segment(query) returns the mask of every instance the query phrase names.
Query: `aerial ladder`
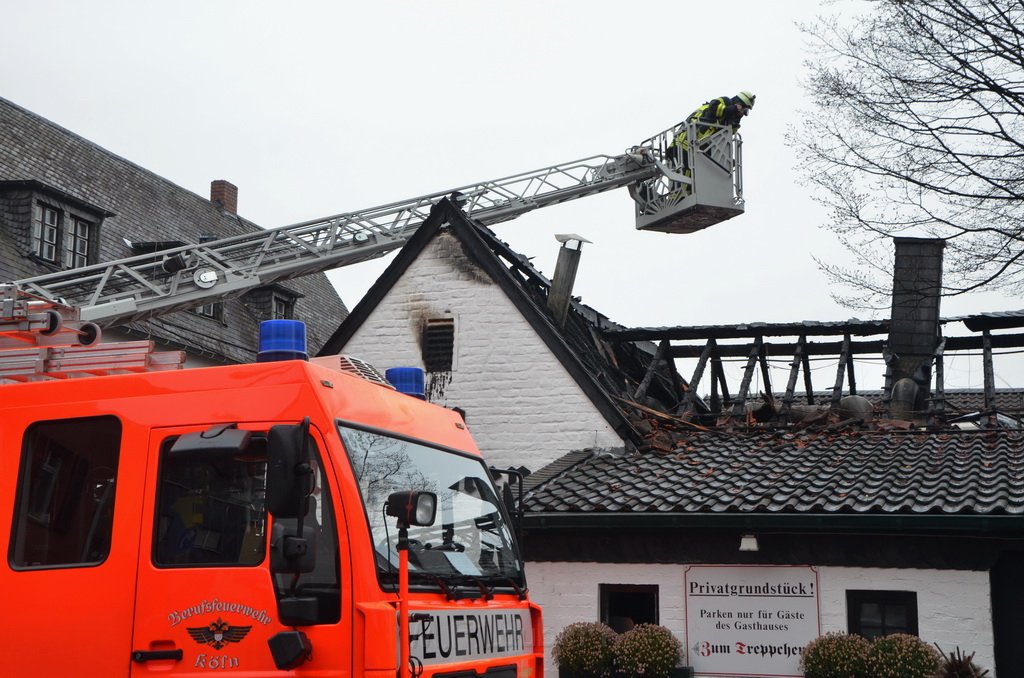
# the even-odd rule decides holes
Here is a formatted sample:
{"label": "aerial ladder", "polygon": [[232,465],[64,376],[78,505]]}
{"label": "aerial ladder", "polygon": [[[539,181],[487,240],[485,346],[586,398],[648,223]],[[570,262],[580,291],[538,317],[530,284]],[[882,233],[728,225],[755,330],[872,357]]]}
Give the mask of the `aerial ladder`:
{"label": "aerial ladder", "polygon": [[[627,186],[634,203],[637,229],[682,234],[696,231],[743,213],[741,138],[728,127],[720,127],[710,137],[702,124],[699,140],[697,125],[690,121],[664,131],[615,156],[602,155],[318,220],[191,245],[185,245],[110,262],[24,279],[0,288],[0,335],[8,338],[7,344],[31,343],[37,353],[23,356],[28,362],[69,343],[84,346],[99,343],[101,326],[113,326],[238,296],[259,286],[374,259],[403,246],[427,217],[432,206],[444,197],[452,198],[471,219],[486,226],[507,221],[530,211]],[[677,153],[669,151],[674,139],[685,130],[689,143]],[[132,367],[153,360],[139,353]]]}

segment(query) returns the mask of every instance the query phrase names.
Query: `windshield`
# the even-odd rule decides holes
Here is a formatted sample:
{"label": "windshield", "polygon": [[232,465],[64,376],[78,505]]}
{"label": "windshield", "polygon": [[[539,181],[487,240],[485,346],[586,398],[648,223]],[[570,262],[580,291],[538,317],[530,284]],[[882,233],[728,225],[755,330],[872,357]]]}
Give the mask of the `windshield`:
{"label": "windshield", "polygon": [[377,569],[383,581],[396,581],[398,566],[396,519],[384,516],[384,505],[391,492],[414,490],[435,492],[438,498],[436,518],[432,527],[409,527],[410,550],[409,555],[411,582],[456,582],[463,579],[494,585],[523,586],[522,569],[512,537],[489,476],[481,460],[372,432],[338,426],[360,488],[375,549]]}

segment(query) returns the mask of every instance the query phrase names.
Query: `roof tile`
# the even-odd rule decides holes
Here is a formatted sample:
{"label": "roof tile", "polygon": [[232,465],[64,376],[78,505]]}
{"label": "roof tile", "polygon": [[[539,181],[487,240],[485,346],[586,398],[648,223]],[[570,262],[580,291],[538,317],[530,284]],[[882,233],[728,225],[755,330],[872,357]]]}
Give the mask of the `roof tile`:
{"label": "roof tile", "polygon": [[836,437],[810,432],[796,433],[762,432],[715,435],[694,432],[686,439],[687,454],[668,455],[640,453],[629,456],[589,455],[573,452],[551,466],[557,473],[542,469],[524,497],[526,510],[531,513],[592,511],[612,513],[654,511],[692,513],[748,512],[753,513],[953,514],[999,515],[1024,513],[1024,485],[1020,482],[1024,465],[1024,432],[1011,430],[955,432],[941,435],[895,432],[858,432]]}

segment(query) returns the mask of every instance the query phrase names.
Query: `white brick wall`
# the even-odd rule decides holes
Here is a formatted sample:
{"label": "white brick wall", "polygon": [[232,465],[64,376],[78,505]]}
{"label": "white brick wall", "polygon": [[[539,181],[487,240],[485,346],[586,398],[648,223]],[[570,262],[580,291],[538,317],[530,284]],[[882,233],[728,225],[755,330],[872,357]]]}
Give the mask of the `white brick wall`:
{"label": "white brick wall", "polygon": [[[991,619],[989,576],[987,572],[966,571],[881,569],[834,567],[820,567],[819,571],[821,628],[823,633],[847,630],[845,591],[856,589],[915,591],[917,596],[920,637],[929,642],[937,642],[944,650],[953,651],[957,646],[966,651],[976,653],[974,661],[994,678],[994,655]],[[532,599],[544,608],[545,656],[549,656],[551,647],[559,630],[576,621],[596,621],[599,617],[599,584],[651,584],[659,586],[660,622],[683,640],[685,636],[684,576],[686,565],[527,562],[527,576]]]}
{"label": "white brick wall", "polygon": [[576,448],[622,446],[621,440],[498,286],[466,257],[454,236],[443,232],[421,254],[345,346],[342,352],[370,362],[381,370],[396,366],[423,366],[418,340],[424,318],[455,316],[455,370],[437,405],[466,408],[468,425],[489,464],[500,467],[525,465],[533,471]]}

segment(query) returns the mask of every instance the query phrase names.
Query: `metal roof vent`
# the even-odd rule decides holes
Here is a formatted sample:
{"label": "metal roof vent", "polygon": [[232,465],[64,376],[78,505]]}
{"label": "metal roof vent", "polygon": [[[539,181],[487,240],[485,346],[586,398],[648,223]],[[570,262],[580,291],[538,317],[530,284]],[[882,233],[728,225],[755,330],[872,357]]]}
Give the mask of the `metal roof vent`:
{"label": "metal roof vent", "polygon": [[366,380],[386,387],[393,390],[393,386],[378,369],[363,360],[350,356],[340,355],[318,357],[310,359],[310,362],[321,366],[355,375]]}

